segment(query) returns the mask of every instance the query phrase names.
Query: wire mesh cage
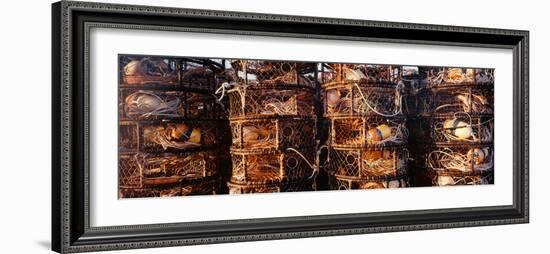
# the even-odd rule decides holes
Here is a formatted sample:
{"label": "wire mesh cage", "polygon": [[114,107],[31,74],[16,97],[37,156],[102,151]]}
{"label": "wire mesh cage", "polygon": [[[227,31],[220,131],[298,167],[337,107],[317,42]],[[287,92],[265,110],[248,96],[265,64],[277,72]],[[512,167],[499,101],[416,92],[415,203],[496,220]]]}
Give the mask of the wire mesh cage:
{"label": "wire mesh cage", "polygon": [[360,179],[376,179],[382,177],[396,176],[406,174],[408,169],[407,164],[409,156],[408,150],[402,146],[395,146],[391,147],[383,147],[370,149],[356,148],[332,148],[330,152],[328,165],[324,168],[331,174],[341,177]]}
{"label": "wire mesh cage", "polygon": [[231,63],[232,68],[234,69],[237,81],[242,84],[249,85],[281,84],[290,85],[303,85],[315,88],[315,75],[316,63],[281,61],[259,60],[233,60]]}
{"label": "wire mesh cage", "polygon": [[390,118],[386,117],[331,117],[330,144],[333,147],[355,147],[378,146],[401,144],[406,143],[408,135],[408,131],[405,125],[405,119],[402,117],[394,117]]}
{"label": "wire mesh cage", "polygon": [[191,89],[208,90],[212,91],[216,88],[219,78],[223,79],[225,75],[225,60],[221,59],[189,58],[163,57],[159,56],[124,55],[119,58],[121,85],[140,86],[148,87],[150,86],[191,88]]}
{"label": "wire mesh cage", "polygon": [[330,83],[324,86],[323,97],[325,116],[329,117],[333,116],[368,115],[389,117],[402,115],[403,97],[405,91],[402,83],[398,84],[392,83],[379,84],[353,83]]}
{"label": "wire mesh cage", "polygon": [[232,147],[240,149],[256,150],[271,149],[276,149],[283,150],[287,148],[296,148],[311,147],[315,146],[316,128],[316,118],[272,118],[270,119],[240,120],[232,120],[230,124],[232,133]]}
{"label": "wire mesh cage", "polygon": [[246,117],[250,118],[270,116],[310,116],[315,114],[314,107],[314,97],[315,91],[309,87],[299,86],[244,86],[239,85],[228,91],[230,107],[230,118],[241,118]]}
{"label": "wire mesh cage", "polygon": [[459,113],[450,114],[434,115],[431,119],[431,124],[430,129],[432,142],[438,144],[460,143],[469,144],[493,142],[494,130],[494,119],[492,115],[471,115],[467,113]]}
{"label": "wire mesh cage", "polygon": [[166,177],[175,176],[181,177],[181,179],[193,179],[212,176],[217,173],[219,155],[218,155],[212,151],[201,151],[185,154],[169,154],[155,155],[145,154],[141,159],[140,167],[144,178]]}
{"label": "wire mesh cage", "polygon": [[137,120],[159,120],[171,118],[192,119],[222,119],[226,118],[226,106],[221,102],[217,101],[213,95],[202,93],[181,91],[159,90],[120,89],[120,100],[121,106],[120,115],[120,119]]}
{"label": "wire mesh cage", "polygon": [[178,84],[178,67],[179,63],[178,59],[170,57],[131,56],[125,55],[119,58],[119,63],[122,68],[120,73],[122,84],[129,85],[163,84],[168,85],[173,85]]}
{"label": "wire mesh cage", "polygon": [[299,178],[295,179],[285,179],[278,183],[268,184],[252,184],[244,183],[246,184],[228,182],[227,184],[229,188],[229,194],[240,194],[263,193],[288,192],[310,191],[315,190],[314,180],[309,178]]}
{"label": "wire mesh cage", "polygon": [[179,121],[174,121],[145,123],[141,123],[139,128],[140,132],[139,150],[143,152],[175,152],[189,150],[194,150],[226,144],[228,141],[227,133],[229,132],[225,121],[199,120],[190,120],[185,122]]}
{"label": "wire mesh cage", "polygon": [[461,173],[482,172],[492,171],[494,167],[493,156],[493,144],[479,144],[473,145],[469,144],[467,145],[451,145],[433,146],[431,150],[426,157],[426,165],[429,170],[440,172],[447,172],[461,174]]}
{"label": "wire mesh cage", "polygon": [[387,177],[376,179],[360,179],[350,178],[338,176],[332,176],[330,179],[330,185],[333,190],[342,190],[365,189],[377,189],[398,188],[402,188],[409,187],[409,179],[407,175],[399,175],[395,176]]}
{"label": "wire mesh cage", "polygon": [[300,150],[292,150],[281,152],[276,151],[260,153],[253,153],[242,150],[232,150],[231,155],[233,164],[231,182],[241,184],[266,184],[279,183],[288,178],[293,179],[310,177],[313,173],[313,168],[311,164],[315,159],[315,151],[312,149],[302,149]]}
{"label": "wire mesh cage", "polygon": [[241,194],[262,193],[272,193],[281,192],[281,187],[277,184],[253,185],[255,184],[237,184],[229,182],[227,183],[229,191],[229,194]]}
{"label": "wire mesh cage", "polygon": [[142,188],[119,188],[119,198],[134,198],[157,197],[173,197],[180,196],[203,195],[207,195],[216,194],[220,187],[220,182],[218,178],[214,177],[207,177],[209,178],[204,178],[177,185],[165,186],[153,186]]}
{"label": "wire mesh cage", "polygon": [[432,175],[432,186],[445,186],[468,185],[473,185],[494,184],[494,171],[486,171],[484,172],[480,171],[464,173],[451,172],[447,171],[434,171]]}
{"label": "wire mesh cage", "polygon": [[319,72],[318,79],[320,83],[326,84],[336,82],[349,82],[372,83],[382,84],[387,83],[393,83],[397,82],[400,75],[400,70],[399,66],[371,64],[345,64],[323,63],[318,66]]}
{"label": "wire mesh cage", "polygon": [[119,153],[118,177],[119,183],[118,183],[120,188],[140,188],[143,186],[142,179],[141,168],[139,165],[139,161],[140,159],[138,154],[134,153]]}
{"label": "wire mesh cage", "polygon": [[424,67],[423,69],[426,73],[426,77],[429,87],[441,87],[445,86],[468,85],[485,85],[492,86],[494,83],[494,69],[468,68],[428,67]]}
{"label": "wire mesh cage", "polygon": [[138,126],[137,124],[131,121],[119,121],[119,130],[118,136],[119,146],[119,151],[124,152],[134,151],[134,152],[138,150],[139,135]]}
{"label": "wire mesh cage", "polygon": [[471,114],[493,114],[494,96],[494,91],[492,86],[475,86],[464,86],[444,87],[431,89],[430,91],[423,96],[422,114],[426,115],[435,114],[451,114],[457,112],[463,112]]}
{"label": "wire mesh cage", "polygon": [[225,64],[226,60],[222,59],[191,58],[184,58],[180,60],[180,71],[179,75],[180,85],[184,87],[214,91],[219,83],[218,79],[224,79],[225,74]]}
{"label": "wire mesh cage", "polygon": [[219,163],[220,154],[216,151],[201,151],[179,154],[160,154],[156,155],[139,153],[121,154],[119,162],[119,186],[125,188],[142,188],[148,186],[155,186],[179,184],[183,181],[208,177],[216,176]]}

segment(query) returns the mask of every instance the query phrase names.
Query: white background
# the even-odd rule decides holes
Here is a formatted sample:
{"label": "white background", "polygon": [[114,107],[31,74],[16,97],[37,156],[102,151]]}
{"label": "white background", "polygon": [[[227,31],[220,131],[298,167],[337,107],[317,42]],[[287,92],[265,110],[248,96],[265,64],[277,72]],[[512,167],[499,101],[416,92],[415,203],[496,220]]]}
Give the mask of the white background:
{"label": "white background", "polygon": [[[504,28],[526,29],[531,31],[531,138],[531,157],[531,224],[379,234],[227,244],[130,251],[125,253],[231,253],[285,253],[306,252],[329,253],[358,250],[395,253],[414,252],[434,253],[495,252],[506,252],[547,249],[542,240],[547,240],[550,206],[546,195],[550,190],[547,180],[550,176],[546,160],[549,140],[546,134],[548,99],[547,71],[550,39],[545,23],[548,8],[543,1],[499,1],[492,4],[479,1],[460,1],[446,5],[439,1],[394,1],[390,3],[382,1],[360,4],[345,0],[320,2],[312,1],[265,1],[255,5],[246,0],[218,1],[185,1],[185,7],[258,12],[352,18]],[[0,185],[2,206],[0,221],[0,230],[3,240],[0,246],[1,253],[47,253],[49,248],[50,230],[50,51],[50,1],[13,1],[4,5],[1,12],[2,40],[1,48],[3,60],[0,64],[2,95],[0,102],[3,123],[0,128],[1,164],[4,179]],[[168,5],[178,5],[177,0]]]}
{"label": "white background", "polygon": [[[349,42],[290,38],[152,31],[93,28],[90,39],[91,64],[90,85],[90,140],[91,166],[90,170],[91,226],[100,226],[255,218],[406,210],[505,205],[512,205],[512,151],[512,108],[513,90],[512,51],[504,49],[490,49],[360,42]],[[117,72],[118,56],[121,52],[134,54],[204,56],[295,60],[313,61],[406,64],[495,68],[495,130],[495,181],[494,185],[421,188],[318,192],[282,193],[254,195],[226,195],[118,200],[118,152],[117,126],[118,122]],[[165,45],[186,45],[174,47]],[[218,210],[223,206],[223,213]]]}

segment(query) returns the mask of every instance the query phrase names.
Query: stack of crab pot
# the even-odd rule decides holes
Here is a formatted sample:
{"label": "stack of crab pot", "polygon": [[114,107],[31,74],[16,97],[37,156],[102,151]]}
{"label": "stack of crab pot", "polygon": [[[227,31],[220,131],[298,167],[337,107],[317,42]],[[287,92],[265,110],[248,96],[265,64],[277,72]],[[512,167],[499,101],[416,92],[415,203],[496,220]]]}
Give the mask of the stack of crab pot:
{"label": "stack of crab pot", "polygon": [[424,109],[424,124],[427,131],[427,139],[430,143],[426,145],[425,166],[434,186],[488,184],[493,182],[493,158],[494,114],[493,110],[494,90],[493,69],[459,68],[424,68],[427,90]]}
{"label": "stack of crab pot", "polygon": [[330,127],[326,143],[329,148],[327,164],[323,168],[328,172],[331,188],[336,189],[361,189],[406,187],[409,185],[407,171],[408,151],[406,146],[408,133],[406,128],[402,105],[403,84],[399,82],[400,67],[385,65],[347,64],[320,64],[320,78],[323,88],[324,116]]}
{"label": "stack of crab pot", "polygon": [[314,109],[314,98],[316,85],[315,78],[315,65],[305,63],[251,60],[234,60],[231,65],[234,75],[234,79],[227,91],[230,105],[230,125],[232,136],[231,154],[232,160],[232,175],[228,185],[230,194],[299,191],[315,189],[313,180],[316,139],[316,123],[317,119]]}
{"label": "stack of crab pot", "polygon": [[162,196],[176,196],[217,193],[220,185],[219,174],[220,162],[223,158],[223,144],[228,145],[228,137],[224,137],[228,124],[223,105],[219,103],[212,94],[217,85],[217,75],[223,71],[223,61],[167,57],[154,57],[134,55],[119,55],[120,76],[119,83],[119,198]]}

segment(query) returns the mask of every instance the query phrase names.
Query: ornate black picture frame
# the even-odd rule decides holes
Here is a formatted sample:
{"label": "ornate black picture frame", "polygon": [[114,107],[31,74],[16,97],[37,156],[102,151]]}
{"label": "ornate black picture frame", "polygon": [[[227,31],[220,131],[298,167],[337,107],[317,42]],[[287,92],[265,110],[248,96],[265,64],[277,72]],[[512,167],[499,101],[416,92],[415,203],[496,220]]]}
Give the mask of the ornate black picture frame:
{"label": "ornate black picture frame", "polygon": [[[529,153],[528,120],[529,48],[529,31],[372,21],[232,12],[80,2],[62,1],[53,4],[52,11],[52,250],[63,253],[173,246],[243,241],[250,241],[384,232],[523,223],[529,222]],[[171,31],[185,31],[249,35],[403,43],[414,44],[513,49],[513,206],[468,207],[447,209],[422,210],[256,219],[101,227],[90,227],[89,158],[89,89],[88,74],[89,48],[88,33],[92,27],[124,28]]]}

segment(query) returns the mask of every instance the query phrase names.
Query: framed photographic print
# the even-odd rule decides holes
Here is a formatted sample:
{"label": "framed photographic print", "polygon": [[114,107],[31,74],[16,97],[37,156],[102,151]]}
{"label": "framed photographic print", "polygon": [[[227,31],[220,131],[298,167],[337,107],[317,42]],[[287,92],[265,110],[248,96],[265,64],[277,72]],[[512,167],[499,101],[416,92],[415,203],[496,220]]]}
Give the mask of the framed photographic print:
{"label": "framed photographic print", "polygon": [[528,223],[528,31],[386,22],[95,3],[63,1],[52,5],[53,104],[52,121],[52,249],[62,253],[354,234],[519,223]]}

